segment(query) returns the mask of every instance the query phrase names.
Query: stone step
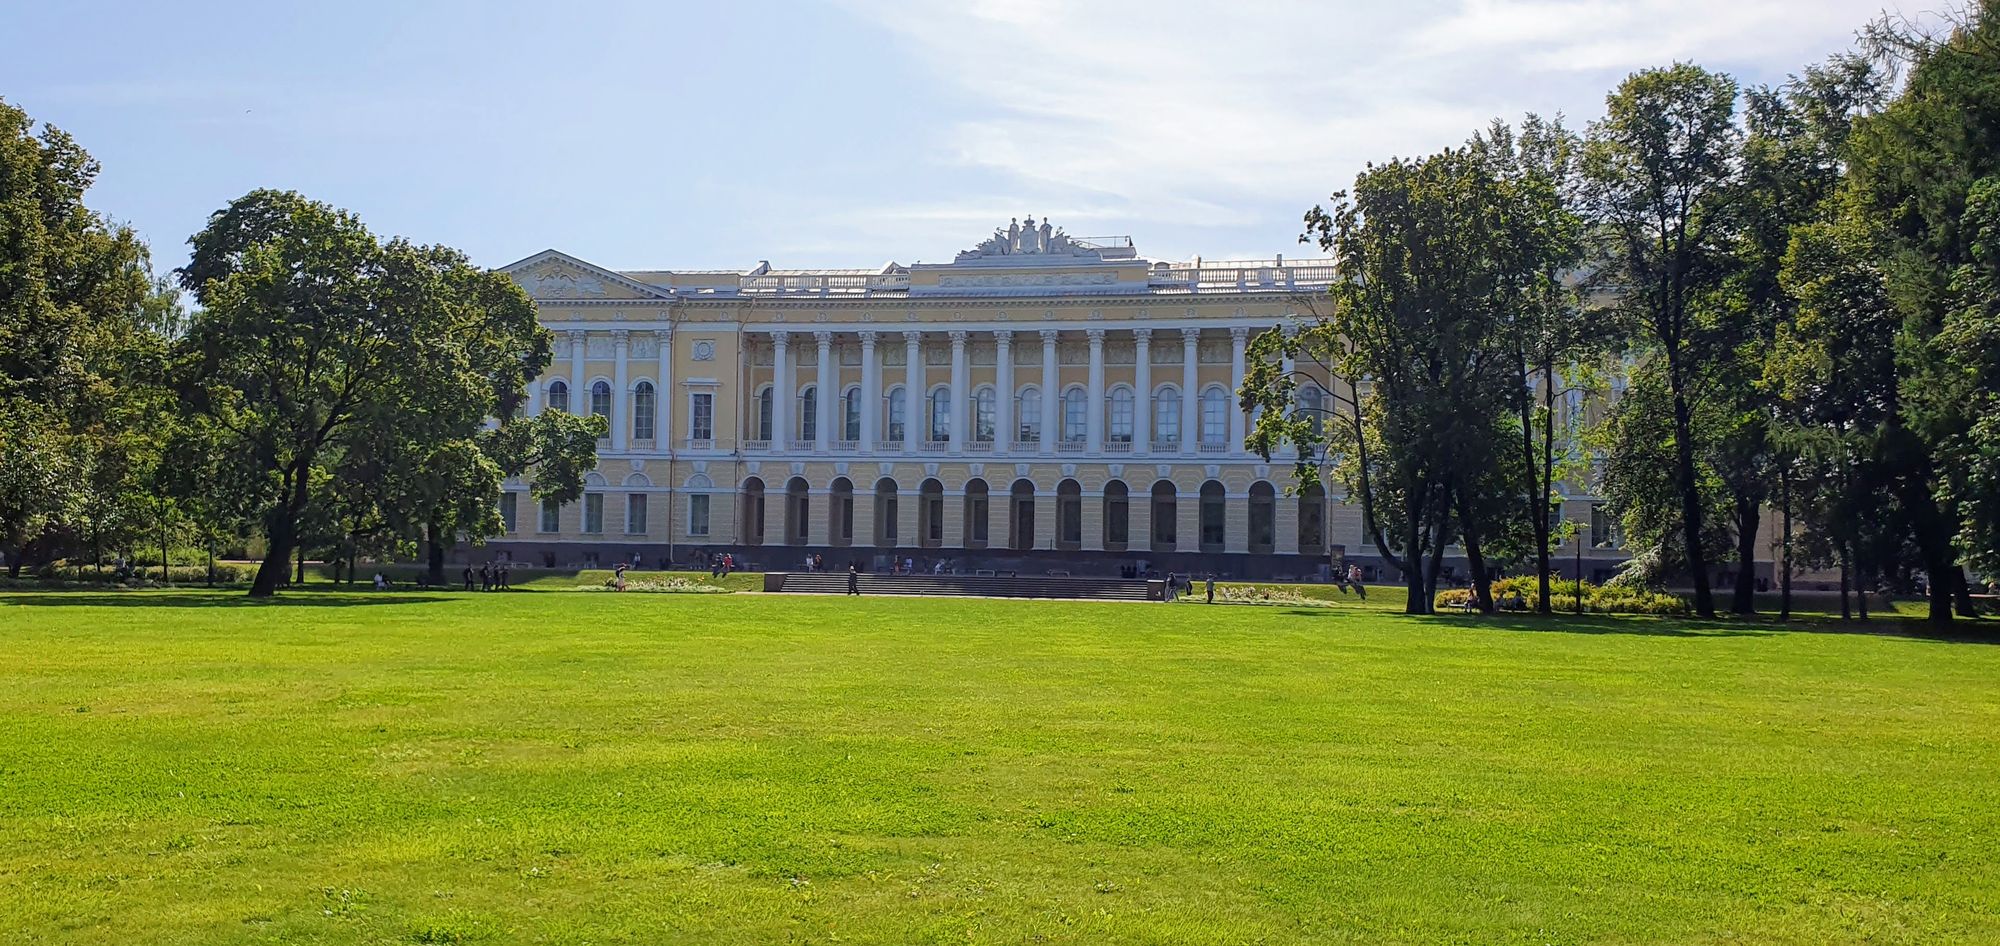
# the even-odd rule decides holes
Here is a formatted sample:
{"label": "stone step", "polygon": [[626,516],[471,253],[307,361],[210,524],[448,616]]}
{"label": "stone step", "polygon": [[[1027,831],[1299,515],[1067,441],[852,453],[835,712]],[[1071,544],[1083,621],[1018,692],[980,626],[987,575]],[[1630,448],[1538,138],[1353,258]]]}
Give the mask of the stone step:
{"label": "stone step", "polygon": [[[892,575],[862,574],[857,583],[863,595],[918,595],[1115,600],[1158,600],[1163,582],[1157,580],[1047,576]],[[796,593],[845,594],[848,576],[843,572],[820,573],[766,573],[766,590]]]}

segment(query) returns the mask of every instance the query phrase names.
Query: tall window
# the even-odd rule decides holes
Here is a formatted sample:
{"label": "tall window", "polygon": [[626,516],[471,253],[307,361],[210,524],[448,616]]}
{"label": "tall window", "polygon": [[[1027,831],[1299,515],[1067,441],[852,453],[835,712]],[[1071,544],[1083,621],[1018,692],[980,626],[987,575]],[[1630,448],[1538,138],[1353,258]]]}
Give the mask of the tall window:
{"label": "tall window", "polygon": [[840,439],[851,441],[861,440],[861,396],[859,388],[848,388],[843,397],[843,434]]}
{"label": "tall window", "polygon": [[799,436],[801,440],[815,440],[817,436],[817,403],[818,399],[816,387],[807,385],[800,395],[801,405],[799,420]]}
{"label": "tall window", "polygon": [[641,380],[634,390],[633,403],[633,439],[650,440],[655,439],[655,393],[651,383]]}
{"label": "tall window", "polygon": [[1180,439],[1181,415],[1181,403],[1179,390],[1169,387],[1160,390],[1155,399],[1154,440],[1159,444],[1170,445],[1178,443]]}
{"label": "tall window", "polygon": [[773,438],[772,426],[773,422],[773,388],[765,387],[758,394],[757,415],[758,419],[757,423],[756,434],[753,439],[769,441]]}
{"label": "tall window", "polygon": [[1221,388],[1211,388],[1203,393],[1200,405],[1201,443],[1205,445],[1220,445],[1227,443],[1227,396]]}
{"label": "tall window", "polygon": [[711,440],[713,436],[713,394],[706,392],[691,393],[689,437],[694,440]]}
{"label": "tall window", "polygon": [[599,534],[603,532],[603,503],[604,497],[602,493],[585,493],[584,498],[584,503],[582,531],[589,534]]}
{"label": "tall window", "polygon": [[625,531],[629,534],[642,535],[648,531],[647,516],[647,496],[642,493],[633,493],[627,495],[627,508],[626,527]]}
{"label": "tall window", "polygon": [[887,439],[892,442],[900,442],[905,439],[907,415],[905,392],[903,388],[897,386],[889,391],[887,397]]}
{"label": "tall window", "polygon": [[516,506],[517,494],[510,492],[503,492],[500,497],[499,504],[499,511],[503,522],[504,532],[511,534],[517,532]]}
{"label": "tall window", "polygon": [[975,393],[974,402],[975,409],[973,439],[978,442],[989,443],[994,440],[996,419],[996,398],[994,390],[989,387],[982,387]]}
{"label": "tall window", "polygon": [[555,533],[560,531],[560,505],[553,499],[546,499],[541,502],[538,527],[538,531],[542,533]]}
{"label": "tall window", "polygon": [[1307,422],[1312,433],[1316,437],[1322,435],[1324,430],[1323,395],[1319,386],[1312,382],[1302,382],[1298,392],[1298,397],[1300,413]]}
{"label": "tall window", "polygon": [[1042,398],[1039,389],[1030,387],[1023,390],[1019,395],[1016,416],[1018,427],[1017,441],[1024,443],[1039,443],[1041,431]]}
{"label": "tall window", "polygon": [[1079,388],[1072,388],[1064,393],[1062,398],[1063,416],[1063,441],[1068,442],[1083,442],[1086,438],[1086,428],[1088,407],[1085,392]]}
{"label": "tall window", "polygon": [[942,442],[950,439],[951,392],[949,388],[940,387],[932,392],[930,398],[930,416],[929,420],[930,440]]}
{"label": "tall window", "polygon": [[569,391],[567,384],[559,379],[550,383],[548,387],[548,409],[567,412],[570,408]]}
{"label": "tall window", "polygon": [[590,390],[591,412],[598,416],[609,418],[611,410],[611,387],[607,382],[599,381],[592,385]]}
{"label": "tall window", "polygon": [[1111,391],[1108,438],[1111,442],[1128,443],[1134,439],[1134,394],[1130,388],[1118,387]]}
{"label": "tall window", "polygon": [[690,536],[709,536],[709,503],[710,497],[706,494],[694,494],[689,496],[688,519],[687,531]]}

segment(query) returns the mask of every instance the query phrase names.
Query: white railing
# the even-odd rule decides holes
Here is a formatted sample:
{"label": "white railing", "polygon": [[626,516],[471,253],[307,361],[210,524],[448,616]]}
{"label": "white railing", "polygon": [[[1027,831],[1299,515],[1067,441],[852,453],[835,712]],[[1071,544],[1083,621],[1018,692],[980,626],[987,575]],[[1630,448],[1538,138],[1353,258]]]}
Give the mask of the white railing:
{"label": "white railing", "polygon": [[831,442],[831,449],[835,452],[859,452],[860,448],[860,441],[856,440],[837,440]]}
{"label": "white railing", "polygon": [[1181,444],[1175,439],[1168,438],[1155,440],[1149,445],[1152,451],[1164,454],[1179,453]]}
{"label": "white railing", "polygon": [[714,442],[712,438],[687,438],[684,442],[684,449],[693,451],[710,450],[714,449]]}
{"label": "white railing", "polygon": [[1204,442],[1199,445],[1199,452],[1203,454],[1223,454],[1228,452],[1230,446],[1226,443],[1212,443]]}
{"label": "white railing", "polygon": [[926,452],[939,453],[946,452],[949,448],[949,440],[928,440],[923,442],[921,449]]}
{"label": "white railing", "polygon": [[1016,454],[1033,454],[1038,453],[1040,449],[1040,445],[1039,441],[1023,441],[1017,440],[1010,443],[1010,452]]}
{"label": "white railing", "polygon": [[1133,444],[1128,441],[1110,441],[1103,444],[1103,452],[1108,453],[1129,453],[1133,452]]}
{"label": "white railing", "polygon": [[1191,292],[1295,291],[1302,288],[1320,288],[1331,284],[1336,276],[1336,266],[1330,261],[1315,261],[1292,263],[1275,260],[1261,261],[1235,261],[1219,264],[1185,263],[1156,268],[1150,273],[1149,286],[1157,290]]}
{"label": "white railing", "polygon": [[910,280],[908,274],[886,274],[867,272],[826,272],[777,274],[743,277],[739,283],[740,291],[746,293],[784,295],[871,295],[878,292],[903,292],[909,290]]}
{"label": "white railing", "polygon": [[1059,441],[1056,448],[1058,453],[1081,453],[1086,452],[1087,442],[1079,440],[1067,440],[1063,441]]}
{"label": "white railing", "polygon": [[768,451],[771,445],[771,441],[765,439],[743,440],[742,448],[747,452],[759,452]]}
{"label": "white railing", "polygon": [[816,449],[816,441],[808,439],[792,439],[787,442],[787,450],[795,453],[812,451]]}
{"label": "white railing", "polygon": [[994,452],[995,444],[991,441],[972,440],[966,444],[966,452],[971,453],[978,453],[989,454]]}
{"label": "white railing", "polygon": [[899,454],[904,452],[904,444],[901,439],[880,441],[876,444],[872,452],[877,453],[895,453]]}

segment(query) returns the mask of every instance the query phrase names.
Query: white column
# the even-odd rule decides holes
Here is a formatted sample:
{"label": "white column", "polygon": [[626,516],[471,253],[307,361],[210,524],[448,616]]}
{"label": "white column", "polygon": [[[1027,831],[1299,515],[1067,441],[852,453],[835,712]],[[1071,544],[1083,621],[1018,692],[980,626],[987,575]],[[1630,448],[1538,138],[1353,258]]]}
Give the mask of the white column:
{"label": "white column", "polygon": [[[923,388],[924,368],[922,363],[921,332],[906,329],[903,333],[906,351],[905,404],[905,453],[916,454],[923,440],[926,400]],[[907,505],[912,515],[915,509],[914,492],[899,498],[899,507]],[[906,533],[899,532],[899,543],[907,542],[914,547],[916,538],[913,531]],[[899,493],[905,486],[899,482]]]}
{"label": "white column", "polygon": [[960,329],[948,332],[951,348],[950,374],[951,408],[949,423],[950,438],[949,451],[955,455],[962,454],[969,439],[969,383],[966,346],[968,334]]}
{"label": "white column", "polygon": [[587,333],[580,331],[571,331],[569,335],[572,357],[569,400],[569,409],[572,414],[580,417],[587,416],[589,412],[589,394],[585,388],[586,382],[585,366]]}
{"label": "white column", "polygon": [[658,344],[658,370],[655,389],[655,404],[656,450],[661,453],[671,453],[674,431],[673,420],[677,413],[674,386],[673,338],[670,328],[660,330],[656,333]]}
{"label": "white column", "polygon": [[[1281,358],[1281,375],[1290,379],[1296,370],[1296,363],[1293,357],[1286,355]],[[1295,334],[1290,326],[1285,326],[1280,329],[1288,340]],[[1284,416],[1291,417],[1295,412],[1288,407]]]}
{"label": "white column", "polygon": [[834,373],[832,363],[832,331],[822,330],[814,333],[818,348],[817,353],[815,437],[814,450],[819,453],[827,453],[833,434],[834,405],[837,401],[837,377]]}
{"label": "white column", "polygon": [[630,402],[628,388],[629,330],[617,330],[612,333],[614,344],[614,375],[609,419],[612,452],[622,452],[626,449],[627,435],[630,427],[627,408]]}
{"label": "white column", "polygon": [[1013,357],[1011,350],[1013,332],[1009,330],[996,330],[994,334],[996,350],[995,385],[996,408],[995,451],[1000,454],[1008,451],[1016,433],[1014,418],[1014,398]]}
{"label": "white column", "polygon": [[1229,424],[1231,452],[1239,455],[1245,452],[1244,443],[1246,436],[1247,415],[1240,409],[1240,392],[1246,376],[1246,344],[1249,331],[1248,326],[1234,326],[1229,329],[1232,351],[1231,409],[1229,413]]}
{"label": "white column", "polygon": [[[778,451],[788,450],[791,436],[790,413],[795,390],[793,379],[792,358],[789,352],[789,333],[784,330],[772,330],[774,372],[772,390],[772,448]],[[752,417],[756,415],[753,402]]]}
{"label": "white column", "polygon": [[[1135,362],[1134,377],[1135,399],[1134,436],[1133,452],[1137,455],[1145,455],[1150,452],[1150,438],[1153,427],[1154,409],[1150,370],[1150,345],[1152,329],[1143,327],[1133,330],[1135,341]],[[1136,547],[1135,543],[1127,544]]]}
{"label": "white column", "polygon": [[[877,361],[876,346],[878,335],[874,330],[858,332],[862,350],[861,433],[860,451],[871,452],[876,448],[878,436],[878,413],[882,402],[879,365]],[[863,492],[861,484],[856,483],[857,498]],[[872,502],[872,484],[868,484],[868,494]],[[862,528],[857,519],[857,533]],[[857,545],[869,544],[857,540]]]}
{"label": "white column", "polygon": [[1198,451],[1200,410],[1198,380],[1198,344],[1200,328],[1185,327],[1180,330],[1183,341],[1183,363],[1181,448],[1184,455],[1193,457]]}
{"label": "white column", "polygon": [[1106,411],[1104,381],[1103,346],[1105,335],[1104,329],[1093,328],[1086,330],[1088,349],[1086,448],[1091,455],[1102,454]]}
{"label": "white column", "polygon": [[[1060,388],[1057,370],[1057,343],[1060,331],[1053,329],[1041,329],[1040,334],[1042,341],[1041,418],[1040,451],[1043,456],[1053,455],[1059,431],[1058,425]],[[1040,510],[1038,502],[1037,515],[1039,527]]]}

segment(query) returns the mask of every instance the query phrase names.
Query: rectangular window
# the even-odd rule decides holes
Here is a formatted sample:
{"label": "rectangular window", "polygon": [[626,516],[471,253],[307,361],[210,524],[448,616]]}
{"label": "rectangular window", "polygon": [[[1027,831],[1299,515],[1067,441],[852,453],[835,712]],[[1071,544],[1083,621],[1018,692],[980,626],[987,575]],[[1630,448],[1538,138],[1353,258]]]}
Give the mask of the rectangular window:
{"label": "rectangular window", "polygon": [[584,497],[584,503],[582,531],[589,534],[599,534],[603,532],[603,493],[587,493]]}
{"label": "rectangular window", "polygon": [[643,535],[648,531],[647,516],[647,495],[639,493],[628,494],[627,501],[627,511],[626,534]]}
{"label": "rectangular window", "polygon": [[1134,428],[1134,402],[1129,393],[1121,389],[1113,395],[1110,404],[1109,441],[1119,443],[1128,443],[1132,441]]}
{"label": "rectangular window", "polygon": [[694,440],[711,440],[713,436],[713,394],[706,392],[691,393],[690,414],[690,438]]}
{"label": "rectangular window", "polygon": [[996,422],[996,401],[992,391],[984,391],[974,397],[975,418],[974,440],[988,444],[994,440]]}
{"label": "rectangular window", "polygon": [[709,536],[709,496],[705,494],[694,494],[689,497],[688,516],[688,535],[693,536]]}
{"label": "rectangular window", "polygon": [[892,443],[904,441],[905,437],[906,405],[905,392],[901,387],[890,391],[887,397],[887,439]]}
{"label": "rectangular window", "polygon": [[499,512],[502,519],[504,532],[511,534],[517,532],[516,494],[512,492],[503,492],[499,500]]}
{"label": "rectangular window", "polygon": [[850,390],[843,397],[843,440],[858,441],[861,436],[861,398],[858,390]]}
{"label": "rectangular window", "polygon": [[541,504],[540,511],[539,532],[546,533],[555,533],[560,531],[560,506],[554,499],[545,499]]}
{"label": "rectangular window", "polygon": [[634,396],[633,438],[641,440],[655,440],[655,405],[654,396],[650,387],[642,387]]}
{"label": "rectangular window", "polygon": [[1155,434],[1154,439],[1158,444],[1171,445],[1178,443],[1181,417],[1180,398],[1163,394],[1156,401]]}

